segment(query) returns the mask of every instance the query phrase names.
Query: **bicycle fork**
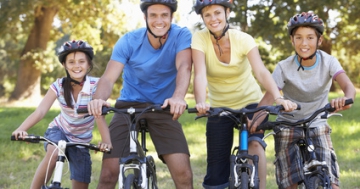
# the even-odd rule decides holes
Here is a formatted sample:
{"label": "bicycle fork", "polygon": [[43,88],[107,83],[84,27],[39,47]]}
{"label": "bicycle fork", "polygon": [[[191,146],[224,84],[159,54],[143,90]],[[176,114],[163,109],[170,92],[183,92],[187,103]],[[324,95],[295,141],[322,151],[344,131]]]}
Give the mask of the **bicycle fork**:
{"label": "bicycle fork", "polygon": [[140,157],[138,155],[137,145],[135,140],[137,137],[138,132],[136,131],[130,131],[130,154],[129,156],[124,158],[120,158],[120,164],[119,185],[119,189],[123,189],[124,187],[124,183],[126,175],[124,174],[129,170],[134,170],[134,174],[139,176],[138,177],[138,182],[140,185],[142,189],[144,189],[148,188],[147,184],[146,167],[146,156]]}

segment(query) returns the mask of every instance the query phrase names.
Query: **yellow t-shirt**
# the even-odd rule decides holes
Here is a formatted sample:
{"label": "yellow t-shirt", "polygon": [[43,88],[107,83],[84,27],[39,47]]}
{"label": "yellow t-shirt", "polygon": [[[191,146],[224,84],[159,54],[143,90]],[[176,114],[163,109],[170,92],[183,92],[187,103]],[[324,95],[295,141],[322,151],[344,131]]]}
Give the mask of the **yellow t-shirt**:
{"label": "yellow t-shirt", "polygon": [[191,47],[204,53],[205,55],[206,67],[210,105],[213,107],[227,107],[236,109],[245,107],[246,105],[259,102],[263,95],[260,88],[253,75],[251,66],[247,58],[247,53],[257,45],[254,40],[249,34],[233,29],[228,29],[231,46],[231,56],[229,64],[225,64],[219,61],[215,53],[214,47],[211,41],[211,37],[213,37],[209,32],[207,28],[203,29],[203,30],[195,32],[192,39],[192,43]]}

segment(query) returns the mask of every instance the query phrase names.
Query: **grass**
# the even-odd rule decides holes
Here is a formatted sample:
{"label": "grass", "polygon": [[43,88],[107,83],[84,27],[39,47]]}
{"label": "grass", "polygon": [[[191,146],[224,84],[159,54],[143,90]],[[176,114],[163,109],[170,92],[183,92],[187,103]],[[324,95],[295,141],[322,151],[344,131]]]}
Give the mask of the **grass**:
{"label": "grass", "polygon": [[[14,107],[0,107],[0,150],[0,155],[1,159],[0,164],[0,189],[18,189],[29,188],[32,178],[37,167],[44,155],[43,144],[30,144],[19,142],[13,142],[9,140],[11,134],[34,109],[30,107],[26,108]],[[360,189],[360,117],[358,112],[360,111],[360,104],[355,103],[351,109],[343,112],[343,118],[339,117],[334,117],[328,120],[333,130],[332,139],[337,155],[340,167],[342,188],[356,188]],[[201,185],[206,169],[205,119],[194,120],[195,115],[185,113],[180,119],[188,142],[191,154],[191,163],[194,176],[194,189],[202,189]],[[151,142],[148,141],[149,153],[155,157],[159,187],[160,188],[172,189],[174,186],[168,170],[165,165],[161,163],[154,152],[154,148]],[[273,189],[277,188],[274,174],[275,172],[273,163],[274,159],[274,146],[272,137],[268,137],[266,141],[268,145],[266,152],[267,160],[267,189]],[[42,121],[28,131],[29,133],[42,135],[46,129],[48,124],[60,111],[56,108],[52,108]],[[96,188],[101,167],[101,153],[91,153],[93,162],[92,166],[92,181],[89,188],[91,189]],[[63,178],[63,186],[69,187],[71,184],[69,180],[69,172]],[[96,128],[94,134],[93,143],[97,143],[101,138]],[[194,100],[188,100],[189,107],[194,107]],[[108,115],[106,120],[110,121],[112,115]],[[331,94],[332,97],[338,94]],[[67,163],[64,168],[67,169]],[[358,97],[357,102],[360,100]]]}

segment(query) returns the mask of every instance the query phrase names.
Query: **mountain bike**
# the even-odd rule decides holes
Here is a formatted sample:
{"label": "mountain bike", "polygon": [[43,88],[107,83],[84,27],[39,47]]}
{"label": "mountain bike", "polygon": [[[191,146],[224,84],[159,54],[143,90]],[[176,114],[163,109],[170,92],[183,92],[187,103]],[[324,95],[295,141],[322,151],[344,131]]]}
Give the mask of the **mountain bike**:
{"label": "mountain bike", "polygon": [[[70,147],[75,147],[79,146],[87,148],[91,150],[100,151],[99,147],[93,144],[89,143],[67,142],[63,140],[57,141],[59,142],[54,142],[42,136],[32,135],[28,135],[23,138],[18,138],[18,140],[16,140],[15,136],[11,136],[11,140],[14,141],[20,141],[24,142],[33,143],[48,142],[53,145],[58,149],[58,155],[56,163],[55,171],[53,176],[53,180],[51,181],[50,185],[46,185],[46,181],[47,179],[45,177],[44,185],[40,188],[43,189],[68,189],[62,187],[61,184],[62,177],[62,173],[65,161],[67,160],[66,153],[66,149]],[[106,149],[104,153],[111,153],[110,149]]]}
{"label": "mountain bike", "polygon": [[[284,127],[299,127],[303,129],[303,137],[298,140],[296,144],[299,148],[301,156],[304,178],[303,182],[299,186],[299,188],[305,189],[316,189],[321,188],[326,189],[330,189],[332,188],[330,179],[329,168],[326,164],[326,162],[318,159],[315,153],[315,147],[310,137],[309,129],[311,124],[317,119],[327,119],[333,115],[337,115],[341,116],[342,115],[337,113],[330,114],[336,110],[331,107],[330,102],[323,107],[319,109],[314,112],[307,118],[302,119],[295,122],[283,121],[276,121],[263,123],[258,126],[256,130],[274,130],[263,138],[265,138],[271,135],[275,135],[282,131]],[[347,99],[344,105],[348,105],[353,103],[353,99]]]}
{"label": "mountain bike", "polygon": [[[236,126],[235,128],[239,131],[239,146],[235,146],[230,157],[230,176],[229,180],[231,189],[247,189],[249,188],[258,189],[259,187],[258,165],[259,157],[256,155],[252,155],[248,154],[248,135],[249,135],[247,119],[249,114],[253,114],[257,112],[264,111],[263,113],[267,114],[278,115],[284,108],[280,105],[278,106],[262,106],[252,109],[245,108],[237,109],[233,109],[226,107],[211,107],[207,112],[207,114],[198,116],[194,119],[197,119],[202,117],[225,116],[229,116],[234,122]],[[189,108],[187,113],[199,113],[195,108]],[[262,113],[255,117],[261,117]],[[249,163],[250,159],[253,163]],[[258,118],[253,118],[254,120]]]}
{"label": "mountain bike", "polygon": [[[168,112],[171,110],[168,108],[162,109],[160,105],[151,105],[145,108],[135,108],[131,107],[129,108],[119,109],[112,107],[102,107],[102,116],[112,112],[122,114],[128,114],[130,117],[130,127],[129,131],[130,145],[130,152],[129,156],[120,158],[120,162],[119,185],[119,189],[128,189],[132,188],[141,189],[158,189],[157,185],[156,168],[155,161],[151,155],[146,156],[146,152],[149,150],[146,147],[146,134],[148,131],[148,126],[145,118],[140,118],[142,114],[149,112]],[[85,113],[87,112],[87,109],[79,109],[78,112]],[[141,140],[139,143],[138,137],[138,133],[142,134],[141,135]]]}

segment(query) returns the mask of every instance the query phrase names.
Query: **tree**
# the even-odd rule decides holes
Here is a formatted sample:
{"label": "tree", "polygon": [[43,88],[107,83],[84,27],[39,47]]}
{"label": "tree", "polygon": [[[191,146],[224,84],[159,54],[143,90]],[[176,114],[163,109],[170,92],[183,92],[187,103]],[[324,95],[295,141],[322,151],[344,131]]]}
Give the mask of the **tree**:
{"label": "tree", "polygon": [[[267,44],[271,45],[271,49],[269,53],[273,60],[272,62],[263,61],[268,65],[273,64],[284,58],[293,52],[286,26],[290,17],[302,12],[312,11],[317,14],[323,19],[325,26],[324,40],[322,44],[319,48],[330,54],[336,54],[345,69],[351,70],[355,67],[349,65],[349,60],[359,53],[360,48],[360,35],[357,27],[360,23],[359,19],[357,19],[360,15],[360,1],[354,0],[320,0],[316,1],[310,0],[297,1],[289,0],[261,0],[254,2],[254,0],[235,0],[234,5],[234,9],[235,17],[230,20],[233,24],[240,26],[243,31],[247,32],[256,38],[264,40]],[[359,70],[349,76],[353,80],[359,80]]]}
{"label": "tree", "polygon": [[[60,45],[57,41],[63,42],[70,39],[82,39],[90,42],[96,51],[100,51],[112,47],[119,37],[130,29],[129,24],[125,19],[129,17],[124,14],[126,7],[120,7],[121,1],[103,0],[84,1],[80,0],[64,1],[40,0],[30,0],[26,1],[18,0],[0,0],[0,29],[0,35],[7,39],[11,39],[13,43],[22,44],[23,48],[17,58],[19,63],[15,88],[10,96],[9,101],[38,98],[40,95],[40,80],[42,74],[53,70],[55,67],[60,65],[56,59],[55,54],[55,48]],[[4,48],[5,53],[9,51],[5,46]]]}

